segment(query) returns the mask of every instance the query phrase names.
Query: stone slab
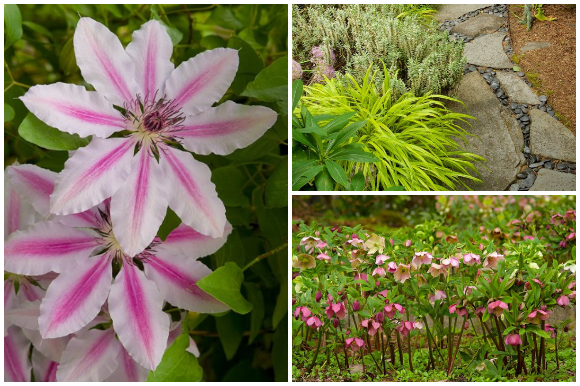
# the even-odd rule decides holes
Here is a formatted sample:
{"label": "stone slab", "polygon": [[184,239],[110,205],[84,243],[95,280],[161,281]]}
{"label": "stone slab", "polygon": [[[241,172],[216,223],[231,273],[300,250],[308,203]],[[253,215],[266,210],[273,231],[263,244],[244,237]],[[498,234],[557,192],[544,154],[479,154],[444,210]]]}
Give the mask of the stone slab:
{"label": "stone slab", "polygon": [[522,53],[534,50],[546,48],[551,46],[551,43],[547,42],[528,42],[520,50]]}
{"label": "stone slab", "polygon": [[452,28],[451,33],[456,33],[472,37],[478,37],[478,36],[492,33],[498,30],[504,23],[506,19],[501,17],[483,13],[479,15],[459,24]]}
{"label": "stone slab", "polygon": [[497,71],[496,76],[500,82],[502,87],[507,94],[511,102],[514,102],[520,104],[528,104],[535,105],[540,104],[538,97],[524,81],[517,74],[510,72],[501,72]]}
{"label": "stone slab", "polygon": [[465,14],[484,8],[491,6],[493,4],[486,4],[488,5],[480,4],[447,4],[445,5],[440,5],[438,9],[438,13],[436,15],[437,20],[441,21],[446,20],[451,20],[456,19]]}
{"label": "stone slab", "polygon": [[454,111],[471,115],[478,120],[468,120],[471,125],[461,122],[457,123],[473,136],[468,137],[468,145],[458,140],[458,144],[464,149],[479,155],[488,161],[474,164],[480,175],[474,175],[482,180],[482,184],[471,181],[465,181],[472,190],[495,191],[502,191],[507,189],[515,178],[521,164],[520,156],[516,151],[516,145],[513,140],[508,127],[517,125],[516,121],[505,109],[498,100],[488,85],[478,72],[472,72],[464,76],[458,87],[457,98],[463,102],[466,106],[456,103],[451,103],[449,107]]}
{"label": "stone slab", "polygon": [[466,44],[464,49],[464,53],[467,59],[467,63],[479,66],[491,67],[496,69],[507,68],[512,68],[513,65],[503,50],[502,42],[506,34],[504,33],[497,32],[492,34],[482,36],[475,39],[471,42]]}
{"label": "stone slab", "polygon": [[530,109],[529,114],[531,119],[530,132],[530,149],[533,154],[544,156],[553,159],[576,162],[576,139],[570,130],[563,125],[548,114],[537,109]]}
{"label": "stone slab", "polygon": [[500,110],[501,119],[506,123],[506,127],[514,145],[514,150],[519,158],[520,164],[524,164],[526,160],[523,154],[524,144],[524,137],[522,132],[516,119],[512,117],[511,113],[507,108],[502,106]]}
{"label": "stone slab", "polygon": [[547,169],[540,169],[538,173],[537,178],[533,186],[528,191],[576,191],[576,175],[572,174],[559,172]]}

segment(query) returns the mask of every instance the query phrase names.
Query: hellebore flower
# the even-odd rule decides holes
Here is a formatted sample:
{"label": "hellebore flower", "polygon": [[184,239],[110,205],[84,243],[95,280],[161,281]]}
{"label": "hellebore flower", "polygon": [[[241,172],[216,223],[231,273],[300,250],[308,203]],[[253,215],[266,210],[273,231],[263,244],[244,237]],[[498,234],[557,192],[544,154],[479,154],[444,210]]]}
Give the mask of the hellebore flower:
{"label": "hellebore flower", "polygon": [[397,271],[397,264],[394,262],[389,262],[387,265],[387,269],[389,273],[393,273]]}
{"label": "hellebore flower", "polygon": [[378,312],[374,317],[375,320],[380,323],[383,323],[385,316],[383,312]]}
{"label": "hellebore flower", "polygon": [[306,322],[307,326],[308,326],[314,329],[314,328],[316,329],[320,328],[323,324],[319,318],[315,316],[311,316]]}
{"label": "hellebore flower", "polygon": [[386,272],[384,268],[380,267],[378,267],[374,269],[372,273],[372,276],[377,275],[381,276],[379,277],[384,277],[386,276]]}
{"label": "hellebore flower", "polygon": [[[524,284],[524,288],[527,290],[530,290],[532,287],[531,282],[529,281]],[[536,283],[542,288],[544,287],[543,283],[540,280],[536,279],[532,279],[532,281]]]}
{"label": "hellebore flower", "polygon": [[396,312],[400,312],[398,313],[403,314],[405,313],[405,308],[401,305],[397,303],[392,303],[394,304],[387,304],[384,308],[385,316],[390,319],[394,317]]}
{"label": "hellebore flower", "polygon": [[317,259],[322,260],[331,260],[331,259],[328,255],[324,253],[320,253],[317,257]]}
{"label": "hellebore flower", "polygon": [[461,316],[465,316],[467,313],[467,308],[458,306],[458,304],[453,304],[449,306],[449,312],[450,314],[457,313],[457,315]]}
{"label": "hellebore flower", "polygon": [[296,308],[293,314],[296,319],[298,319],[300,316],[302,320],[305,321],[309,318],[312,313],[311,312],[307,307],[303,306],[300,306]]}
{"label": "hellebore flower", "polygon": [[527,316],[527,321],[536,324],[540,324],[542,320],[548,320],[552,311],[548,311],[540,309],[536,309],[538,310],[534,310]]}
{"label": "hellebore flower", "polygon": [[471,295],[474,289],[476,289],[476,287],[474,286],[466,286],[465,288],[464,286],[464,291],[462,292],[468,296]]}
{"label": "hellebore flower", "polygon": [[505,338],[504,340],[505,344],[513,346],[521,345],[522,343],[521,339],[518,333],[514,333],[512,334],[508,334]]}
{"label": "hellebore flower", "polygon": [[378,330],[381,326],[382,325],[378,322],[372,319],[366,319],[362,321],[361,320],[361,325],[366,328],[368,329],[368,333],[370,336],[374,336]]}
{"label": "hellebore flower", "polygon": [[429,267],[428,273],[432,275],[432,277],[437,277],[440,275],[445,275],[446,273],[446,268],[443,267],[443,266],[433,263],[432,263],[430,269]]}
{"label": "hellebore flower", "polygon": [[[93,137],[89,145],[76,151],[60,173],[50,199],[50,212],[60,215],[84,212],[111,197],[111,217],[117,242],[127,256],[134,257],[143,251],[153,240],[164,218],[168,205],[182,219],[183,223],[202,234],[214,238],[222,237],[226,224],[225,208],[218,196],[208,167],[172,145],[180,144],[189,151],[204,155],[212,153],[224,155],[251,144],[264,134],[276,121],[277,113],[263,106],[247,106],[228,101],[216,107],[212,107],[225,93],[234,79],[239,65],[238,52],[232,49],[220,48],[204,52],[174,68],[170,60],[173,46],[165,27],[155,20],[149,21],[133,34],[133,41],[124,49],[118,38],[103,25],[85,16],[78,23],[74,36],[74,52],[83,77],[96,91],[87,91],[83,86],[60,83],[32,86],[21,99],[28,109],[43,122],[64,132]],[[116,132],[128,133],[121,137],[109,137]]]}
{"label": "hellebore flower", "polygon": [[489,267],[493,269],[496,269],[497,265],[500,260],[505,260],[503,255],[494,252],[488,255],[487,255],[486,259],[483,264],[484,269],[485,268]]}
{"label": "hellebore flower", "polygon": [[[165,242],[156,238],[143,252],[133,257],[126,254],[120,245],[113,230],[108,199],[104,204],[78,215],[68,216],[60,220],[76,225],[68,225],[54,221],[42,221],[24,230],[13,233],[5,242],[5,270],[24,275],[41,275],[52,271],[60,274],[49,286],[40,306],[39,329],[43,339],[60,337],[76,332],[91,322],[100,311],[102,305],[107,301],[114,328],[119,340],[133,358],[143,367],[154,369],[160,361],[166,347],[170,321],[168,315],[162,311],[163,302],[167,301],[175,306],[196,312],[215,313],[227,311],[229,307],[210,296],[197,287],[196,282],[211,273],[210,269],[196,259],[213,253],[223,246],[232,228],[227,222],[220,238],[212,238],[201,234],[183,224],[170,233]],[[27,184],[37,206],[48,205],[48,196],[55,183],[44,170],[20,179],[18,183]],[[112,274],[113,263],[121,269],[113,281]],[[143,266],[144,271],[137,267],[136,261]]]}
{"label": "hellebore flower", "polygon": [[332,316],[337,315],[335,316],[342,320],[345,316],[347,312],[345,307],[343,303],[342,302],[336,303],[332,303],[331,301],[326,309],[327,318],[328,316],[329,320]]}
{"label": "hellebore flower", "polygon": [[546,323],[544,329],[545,332],[549,332],[550,334],[550,338],[553,339],[555,338],[555,329],[551,325]]}
{"label": "hellebore flower", "polygon": [[376,258],[375,264],[377,265],[381,265],[385,263],[386,260],[390,258],[389,256],[385,255],[378,255]]}
{"label": "hellebore flower", "polygon": [[444,269],[448,269],[449,267],[453,267],[458,268],[459,266],[459,260],[455,257],[449,257],[451,258],[443,259],[441,261],[441,265]]}
{"label": "hellebore flower", "polygon": [[418,321],[414,322],[413,321],[413,325],[414,329],[423,329],[423,325],[424,326],[422,322]]}
{"label": "hellebore flower", "polygon": [[388,289],[386,289],[377,293],[379,294],[377,295],[381,295],[381,296],[386,298],[388,293]]}
{"label": "hellebore flower", "polygon": [[563,295],[559,297],[558,297],[556,301],[557,304],[563,307],[568,306],[569,304],[569,299],[567,296]]}
{"label": "hellebore flower", "polygon": [[474,265],[475,264],[480,264],[480,256],[475,254],[470,253],[463,255],[463,259],[464,263],[470,266]]}
{"label": "hellebore flower", "polygon": [[336,328],[338,328],[340,324],[340,322],[338,318],[334,318],[332,322],[333,326]]}
{"label": "hellebore flower", "polygon": [[414,323],[409,321],[404,321],[396,328],[401,334],[403,336],[407,336],[410,332],[410,331],[414,329]]}
{"label": "hellebore flower", "polygon": [[446,294],[444,291],[440,290],[436,290],[435,293],[429,296],[429,300],[432,304],[437,300],[442,300],[446,298]]}
{"label": "hellebore flower", "polygon": [[507,304],[499,300],[492,302],[488,305],[488,311],[490,314],[494,314],[496,316],[500,316],[503,312],[503,310],[507,310],[508,308]]}
{"label": "hellebore flower", "polygon": [[352,305],[353,311],[355,311],[355,312],[359,310],[361,306],[359,301],[357,300],[355,300]]}
{"label": "hellebore flower", "polygon": [[483,315],[485,311],[485,307],[481,306],[483,307],[480,307],[476,308],[475,313],[475,315],[481,318]]}
{"label": "hellebore flower", "polygon": [[310,236],[307,236],[302,238],[299,244],[300,245],[304,245],[307,252],[311,253],[320,241],[320,239],[319,238]]}
{"label": "hellebore flower", "polygon": [[409,266],[407,265],[399,265],[394,273],[394,277],[396,281],[403,283],[408,279],[410,278],[410,273]]}
{"label": "hellebore flower", "polygon": [[412,264],[419,268],[422,264],[430,264],[433,257],[430,253],[426,252],[415,252],[414,259],[413,257]]}
{"label": "hellebore flower", "polygon": [[306,254],[300,254],[298,255],[293,255],[292,262],[292,267],[301,269],[302,270],[314,268],[316,266],[316,262],[313,256]]}
{"label": "hellebore flower", "polygon": [[346,342],[346,347],[347,349],[352,346],[353,351],[358,351],[360,347],[361,348],[365,346],[365,341],[364,343],[363,339],[351,337],[351,338],[346,339],[345,344]]}
{"label": "hellebore flower", "polygon": [[385,246],[385,238],[382,237],[375,234],[372,234],[372,235],[369,239],[365,241],[364,245],[366,246],[368,250],[367,254],[373,254],[377,252],[378,251],[379,253],[383,253]]}
{"label": "hellebore flower", "polygon": [[368,282],[368,279],[367,274],[363,273],[356,273],[354,276],[354,280],[362,280]]}
{"label": "hellebore flower", "polygon": [[469,322],[466,321],[464,324],[464,330],[468,330],[470,326]]}

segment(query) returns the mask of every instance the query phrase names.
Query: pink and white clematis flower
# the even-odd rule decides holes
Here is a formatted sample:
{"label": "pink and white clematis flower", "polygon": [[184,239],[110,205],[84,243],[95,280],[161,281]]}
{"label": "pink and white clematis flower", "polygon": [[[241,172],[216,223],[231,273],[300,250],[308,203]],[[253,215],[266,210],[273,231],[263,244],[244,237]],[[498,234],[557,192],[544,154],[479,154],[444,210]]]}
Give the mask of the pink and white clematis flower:
{"label": "pink and white clematis flower", "polygon": [[[204,155],[212,153],[225,155],[251,144],[265,133],[276,121],[277,113],[263,106],[247,106],[228,101],[216,107],[212,107],[227,91],[238,70],[238,51],[226,48],[219,48],[201,53],[176,67],[171,63],[172,43],[164,26],[152,19],[133,33],[133,40],[125,49],[117,37],[103,25],[90,18],[81,18],[74,33],[74,50],[77,63],[85,80],[95,88],[95,93],[77,85],[60,83],[33,86],[21,99],[28,109],[42,121],[64,132],[93,137],[89,145],[76,151],[60,174],[50,200],[50,212],[60,215],[84,212],[111,197],[111,213],[116,239],[126,255],[133,257],[142,252],[153,240],[163,220],[168,206],[190,227],[202,234],[215,238],[222,237],[226,224],[225,208],[212,183],[210,168],[172,145],[180,144],[187,150]],[[124,136],[112,138],[111,134],[120,132]]]}
{"label": "pink and white clematis flower", "polygon": [[[14,232],[5,242],[5,270],[22,275],[41,275],[52,271],[60,274],[49,286],[40,306],[39,329],[42,338],[57,338],[76,332],[93,320],[107,300],[114,328],[120,341],[132,358],[145,368],[154,369],[160,361],[166,347],[169,328],[169,316],[162,311],[164,300],[177,307],[197,312],[214,313],[226,311],[228,307],[207,294],[197,287],[196,282],[211,273],[210,269],[195,259],[215,252],[224,244],[227,236],[231,231],[231,226],[226,223],[223,233],[225,237],[213,238],[201,234],[183,224],[170,233],[165,242],[157,238],[139,255],[132,257],[124,252],[113,231],[108,202],[80,216],[89,224],[79,228],[54,221],[41,221],[22,231]],[[29,173],[34,173],[37,178],[19,179],[19,183],[28,186],[28,190],[36,192],[36,207],[49,200],[48,196],[38,192],[39,186],[32,183],[47,175],[39,168],[28,169]],[[113,281],[113,265],[121,269]],[[67,215],[67,221],[77,221],[74,215],[70,220]],[[50,183],[50,178],[46,178],[43,182]],[[143,266],[144,272],[137,266]]]}

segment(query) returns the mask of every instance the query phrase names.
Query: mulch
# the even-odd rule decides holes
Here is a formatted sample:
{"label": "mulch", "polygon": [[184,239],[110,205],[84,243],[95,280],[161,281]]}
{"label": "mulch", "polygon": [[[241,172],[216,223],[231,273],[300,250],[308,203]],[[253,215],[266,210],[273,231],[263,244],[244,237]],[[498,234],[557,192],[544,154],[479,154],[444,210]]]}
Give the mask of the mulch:
{"label": "mulch", "polygon": [[[561,115],[566,119],[560,120],[576,135],[576,23],[575,19],[576,11],[576,5],[551,5],[543,4],[544,15],[557,18],[553,21],[540,21],[534,18],[531,30],[527,31],[525,26],[518,23],[523,14],[523,6],[509,5],[509,20],[511,44],[515,54],[520,58],[519,66],[527,73],[538,73],[539,86],[532,89],[539,95],[548,95],[548,105],[551,105],[557,114]],[[525,52],[522,56],[521,49],[527,42],[551,42],[551,47]]]}

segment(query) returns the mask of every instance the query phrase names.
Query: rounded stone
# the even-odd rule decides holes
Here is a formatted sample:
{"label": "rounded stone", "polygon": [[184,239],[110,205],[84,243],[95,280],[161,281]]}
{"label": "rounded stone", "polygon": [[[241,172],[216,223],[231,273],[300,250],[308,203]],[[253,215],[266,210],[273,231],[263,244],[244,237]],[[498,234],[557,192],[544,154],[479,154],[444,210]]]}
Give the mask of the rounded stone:
{"label": "rounded stone", "polygon": [[526,172],[523,172],[519,173],[515,176],[519,179],[523,179],[527,178],[528,174]]}
{"label": "rounded stone", "polygon": [[512,191],[518,191],[519,189],[519,185],[517,184],[511,184],[509,190]]}
{"label": "rounded stone", "polygon": [[522,115],[524,114],[520,113],[516,115],[515,118],[518,119],[522,118],[524,116]]}
{"label": "rounded stone", "polygon": [[500,86],[499,83],[493,82],[491,83],[491,87],[494,91],[495,90],[499,89]]}
{"label": "rounded stone", "polygon": [[525,115],[521,117],[520,120],[520,121],[524,122],[528,122],[530,120],[529,115]]}
{"label": "rounded stone", "polygon": [[530,150],[529,147],[525,146],[527,147],[524,147],[524,153],[526,154],[530,154]]}
{"label": "rounded stone", "polygon": [[517,72],[518,76],[523,77],[525,76],[525,73],[523,72],[518,72],[518,74]]}
{"label": "rounded stone", "polygon": [[543,103],[547,102],[547,96],[545,95],[541,95],[539,98],[540,102],[544,102]]}
{"label": "rounded stone", "polygon": [[518,104],[512,102],[510,105],[510,107],[513,111],[514,110],[518,108]]}
{"label": "rounded stone", "polygon": [[554,167],[553,163],[551,161],[547,161],[549,162],[544,163],[543,167],[547,169],[553,169]]}

